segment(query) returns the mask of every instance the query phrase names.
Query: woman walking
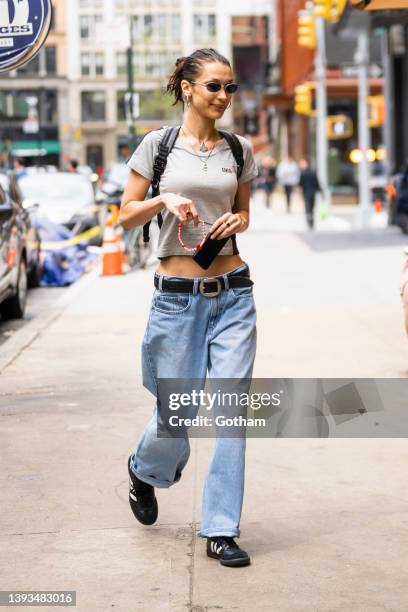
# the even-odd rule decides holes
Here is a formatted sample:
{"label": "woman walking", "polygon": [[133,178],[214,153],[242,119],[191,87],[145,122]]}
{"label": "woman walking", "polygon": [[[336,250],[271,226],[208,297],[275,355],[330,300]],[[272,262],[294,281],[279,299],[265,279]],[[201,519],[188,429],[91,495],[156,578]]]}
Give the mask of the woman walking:
{"label": "woman walking", "polygon": [[[210,378],[251,378],[256,349],[256,314],[249,268],[239,255],[235,235],[246,230],[249,224],[249,181],[258,174],[249,141],[239,136],[244,158],[242,174],[237,179],[237,165],[229,145],[215,127],[216,120],[222,117],[237,88],[229,61],[213,49],[200,49],[186,57],[178,59],[166,91],[185,106],[183,121],[160,182],[160,195],[144,201],[153,176],[153,164],[164,129],[155,130],[147,134],[128,162],[131,172],[122,199],[119,223],[126,229],[143,225],[161,211],[163,220],[158,245],[159,265],[154,276],[154,290],[149,318],[142,345],[143,385],[157,397],[157,378],[205,379],[207,372]],[[244,436],[237,438],[217,437],[214,452],[205,480],[199,536],[207,539],[207,555],[228,566],[248,565],[250,556],[233,540],[240,536],[240,521],[244,491],[245,441]],[[157,401],[154,413],[128,461],[130,484],[129,502],[134,515],[141,523],[151,525],[157,520],[158,510],[154,487],[169,487],[179,481],[190,454],[189,438],[157,438]],[[230,237],[206,271],[192,257],[201,239],[209,231],[213,240]]]}
{"label": "woman walking", "polygon": [[278,164],[277,168],[276,175],[279,182],[283,187],[286,199],[287,213],[291,213],[291,199],[294,188],[298,185],[300,176],[298,165],[291,155],[288,155]]}

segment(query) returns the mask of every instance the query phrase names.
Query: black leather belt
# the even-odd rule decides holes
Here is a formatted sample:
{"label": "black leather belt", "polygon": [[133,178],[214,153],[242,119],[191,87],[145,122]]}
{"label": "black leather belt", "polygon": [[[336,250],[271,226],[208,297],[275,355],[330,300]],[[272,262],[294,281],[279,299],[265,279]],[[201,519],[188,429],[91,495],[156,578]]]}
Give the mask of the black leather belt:
{"label": "black leather belt", "polygon": [[[214,297],[220,294],[220,292],[226,289],[224,279],[222,276],[202,278],[198,284],[198,288],[201,294],[207,297]],[[163,279],[162,284],[162,291],[187,292],[193,292],[194,286],[194,280],[176,281]],[[247,276],[233,275],[228,276],[228,283],[230,288],[249,287],[255,283]],[[159,277],[155,275],[154,278],[154,284],[157,290],[159,287]]]}

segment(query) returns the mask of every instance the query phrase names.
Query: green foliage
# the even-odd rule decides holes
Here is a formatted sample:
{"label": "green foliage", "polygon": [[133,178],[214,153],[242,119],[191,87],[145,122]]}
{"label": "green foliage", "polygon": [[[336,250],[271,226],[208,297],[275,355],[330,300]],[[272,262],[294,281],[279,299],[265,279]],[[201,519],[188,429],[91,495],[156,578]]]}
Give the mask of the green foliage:
{"label": "green foliage", "polygon": [[158,89],[146,92],[140,92],[140,119],[169,120],[174,120],[178,118],[180,110],[177,106],[172,106],[172,98],[165,94],[163,90]]}

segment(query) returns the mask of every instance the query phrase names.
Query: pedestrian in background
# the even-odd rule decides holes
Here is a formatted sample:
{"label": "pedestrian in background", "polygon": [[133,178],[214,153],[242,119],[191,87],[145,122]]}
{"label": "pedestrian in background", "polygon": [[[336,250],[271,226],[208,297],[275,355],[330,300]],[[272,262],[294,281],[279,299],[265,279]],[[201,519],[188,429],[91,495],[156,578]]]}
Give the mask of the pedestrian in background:
{"label": "pedestrian in background", "polygon": [[300,175],[298,165],[291,155],[288,155],[278,164],[276,173],[278,181],[284,189],[286,197],[287,208],[287,212],[291,213],[291,198],[294,187],[298,186]]}
{"label": "pedestrian in background", "polygon": [[26,166],[26,161],[22,158],[15,158],[13,164],[16,178],[19,179],[27,175],[28,174]]}
{"label": "pedestrian in background", "polygon": [[265,196],[265,205],[268,209],[270,207],[272,194],[275,189],[277,180],[276,175],[276,162],[272,157],[268,156],[262,160],[259,170],[259,188],[264,192]]}
{"label": "pedestrian in background", "polygon": [[79,163],[78,161],[74,159],[70,159],[68,163],[68,166],[67,171],[71,173],[78,173],[78,169]]}
{"label": "pedestrian in background", "polygon": [[321,192],[321,188],[319,182],[316,171],[312,169],[306,159],[302,159],[300,162],[300,169],[301,171],[299,185],[302,190],[305,206],[307,223],[310,229],[313,229],[314,225],[314,209],[317,192]]}
{"label": "pedestrian in background", "polygon": [[123,144],[119,146],[118,157],[118,162],[121,163],[126,163],[130,157],[130,148],[128,144]]}

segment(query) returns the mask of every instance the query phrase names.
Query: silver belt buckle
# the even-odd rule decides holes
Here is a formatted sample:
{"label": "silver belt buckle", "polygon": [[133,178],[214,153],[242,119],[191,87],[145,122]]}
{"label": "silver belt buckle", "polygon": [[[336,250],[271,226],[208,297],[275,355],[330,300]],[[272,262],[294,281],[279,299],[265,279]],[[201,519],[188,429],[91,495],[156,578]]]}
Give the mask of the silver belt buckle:
{"label": "silver belt buckle", "polygon": [[[219,279],[214,277],[209,277],[202,279],[199,284],[199,287],[200,293],[206,297],[214,297],[219,295],[222,289],[221,283]],[[204,284],[207,282],[216,282],[217,284],[217,291],[213,292],[204,292]]]}

